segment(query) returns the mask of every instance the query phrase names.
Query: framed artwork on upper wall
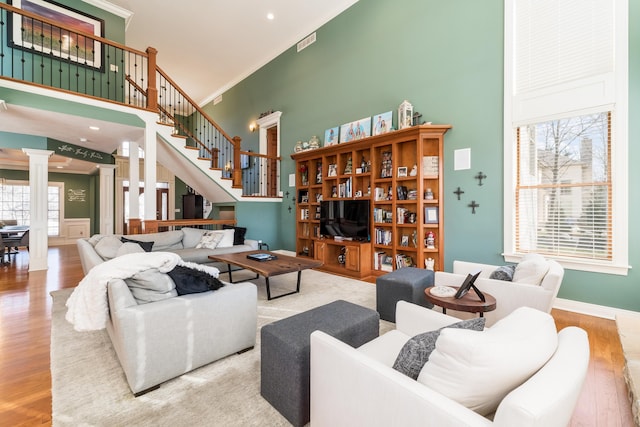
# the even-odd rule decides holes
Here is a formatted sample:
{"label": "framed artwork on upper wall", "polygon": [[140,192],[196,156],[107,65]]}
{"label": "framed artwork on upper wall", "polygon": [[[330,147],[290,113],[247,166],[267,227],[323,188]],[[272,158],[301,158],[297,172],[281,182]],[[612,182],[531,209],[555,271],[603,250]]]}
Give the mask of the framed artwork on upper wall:
{"label": "framed artwork on upper wall", "polygon": [[[70,61],[86,67],[99,69],[103,72],[103,55],[101,43],[82,34],[87,33],[99,37],[104,37],[104,20],[95,17],[52,1],[38,0],[8,0],[8,4],[25,11],[41,16],[43,20],[39,20],[12,13],[8,20],[9,45],[13,47],[56,57],[64,61]],[[63,30],[48,23],[44,19],[56,22],[72,30]]]}
{"label": "framed artwork on upper wall", "polygon": [[340,141],[341,143],[354,141],[365,138],[371,136],[371,117],[368,117],[348,123],[341,126],[340,131]]}
{"label": "framed artwork on upper wall", "polygon": [[333,145],[338,144],[339,131],[339,127],[335,127],[325,130],[324,146],[329,146]]}
{"label": "framed artwork on upper wall", "polygon": [[388,112],[377,114],[373,116],[373,124],[372,135],[378,135],[383,134],[389,132],[392,128],[392,111],[388,111]]}

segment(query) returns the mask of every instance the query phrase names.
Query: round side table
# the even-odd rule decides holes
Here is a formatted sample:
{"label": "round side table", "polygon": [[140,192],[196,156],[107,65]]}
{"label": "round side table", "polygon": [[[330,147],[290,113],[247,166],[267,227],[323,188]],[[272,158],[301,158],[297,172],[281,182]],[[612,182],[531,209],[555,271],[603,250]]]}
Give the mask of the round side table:
{"label": "round side table", "polygon": [[425,295],[428,301],[443,308],[443,314],[446,314],[446,309],[450,309],[459,311],[475,313],[479,313],[480,317],[483,317],[483,313],[495,310],[496,306],[496,298],[485,292],[483,292],[486,301],[481,301],[479,297],[471,290],[461,298],[457,300],[454,296],[446,297],[440,297],[431,294],[432,287],[425,288]]}

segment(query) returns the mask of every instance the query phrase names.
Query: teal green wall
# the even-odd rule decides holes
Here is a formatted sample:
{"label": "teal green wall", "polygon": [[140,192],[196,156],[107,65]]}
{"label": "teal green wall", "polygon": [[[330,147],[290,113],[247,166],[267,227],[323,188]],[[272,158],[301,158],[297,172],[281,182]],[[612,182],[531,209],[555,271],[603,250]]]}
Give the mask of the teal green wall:
{"label": "teal green wall", "polygon": [[[99,190],[99,182],[94,176],[74,174],[54,173],[48,173],[48,182],[63,182],[65,194],[62,195],[64,202],[64,219],[77,218],[94,218],[96,212],[95,205],[95,198]],[[5,178],[11,180],[18,180],[29,181],[29,171],[5,170],[0,169],[0,178]],[[85,202],[73,201],[69,201],[65,193],[70,189],[74,189],[85,190],[87,196]],[[92,227],[94,222],[92,219]]]}
{"label": "teal green wall", "polygon": [[[308,140],[313,134],[323,137],[325,129],[385,111],[394,110],[394,127],[397,106],[406,98],[427,122],[453,124],[445,139],[445,267],[450,271],[454,258],[503,265],[503,58],[503,0],[472,1],[406,0],[400,3],[381,0],[362,0],[318,30],[316,43],[299,53],[293,47],[223,94],[223,101],[214,107],[212,103],[203,108],[230,134],[242,137],[242,149],[257,149],[258,133],[250,133],[247,126],[265,110],[283,111],[281,125],[282,145],[281,186],[283,191],[294,192],[288,185],[288,175],[294,172],[294,163],[289,157],[297,140]],[[640,311],[639,273],[631,269],[628,276],[604,275],[567,270],[559,296],[573,300]],[[631,1],[630,68],[630,118],[640,115],[640,89],[637,77],[640,73],[640,4]],[[292,250],[295,246],[295,210],[288,211],[291,200],[287,199],[273,210],[263,209],[251,219],[278,230],[281,247]],[[471,170],[453,171],[453,152],[461,148],[471,148]],[[636,119],[630,126],[630,162],[640,159],[640,124]],[[630,225],[630,261],[639,259],[640,249],[632,243],[640,236],[639,226],[633,220]],[[640,180],[640,171],[636,168],[630,171],[631,192]],[[629,197],[630,212],[639,212],[638,199]],[[480,171],[488,175],[482,186],[472,177]],[[467,205],[473,200],[480,205],[475,216]],[[459,202],[453,192],[458,186],[465,192]]]}

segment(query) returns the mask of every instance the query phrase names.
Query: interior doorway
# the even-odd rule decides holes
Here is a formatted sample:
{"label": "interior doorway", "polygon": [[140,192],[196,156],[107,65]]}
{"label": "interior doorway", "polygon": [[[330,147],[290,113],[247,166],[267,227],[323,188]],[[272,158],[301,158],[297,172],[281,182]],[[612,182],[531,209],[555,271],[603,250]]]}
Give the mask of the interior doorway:
{"label": "interior doorway", "polygon": [[[156,220],[169,220],[169,183],[163,182],[158,182],[156,188]],[[130,216],[130,209],[129,186],[127,181],[123,185],[123,194],[122,192],[124,209],[123,226],[123,230],[125,230]],[[142,217],[145,210],[144,192],[145,188],[143,183],[140,183],[138,202],[140,217]]]}

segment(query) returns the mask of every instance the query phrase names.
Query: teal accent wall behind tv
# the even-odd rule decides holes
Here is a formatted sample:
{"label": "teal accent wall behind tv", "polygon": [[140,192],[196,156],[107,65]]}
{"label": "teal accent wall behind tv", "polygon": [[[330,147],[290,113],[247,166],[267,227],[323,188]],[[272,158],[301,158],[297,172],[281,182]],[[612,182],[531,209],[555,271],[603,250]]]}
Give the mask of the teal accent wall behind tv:
{"label": "teal accent wall behind tv", "polygon": [[[242,136],[242,148],[256,150],[258,145],[258,132],[250,133],[248,127],[263,111],[282,111],[281,128],[281,189],[293,193],[294,188],[288,187],[288,175],[294,173],[294,163],[289,156],[297,140],[308,140],[313,134],[324,138],[325,129],[390,110],[394,110],[394,127],[397,127],[396,109],[405,98],[423,115],[421,120],[454,125],[445,137],[445,266],[450,272],[453,260],[458,259],[494,264],[503,264],[503,68],[503,0],[490,0],[481,2],[426,0],[406,0],[401,3],[378,0],[362,0],[316,31],[317,41],[298,54],[294,46],[224,93],[222,102],[216,105],[209,104],[204,108],[229,134]],[[578,301],[640,311],[639,273],[631,269],[628,276],[606,275],[567,270],[558,296]],[[640,4],[630,2],[630,117],[637,117],[640,112],[640,82]],[[291,250],[295,249],[295,209],[289,212],[288,207],[294,205],[290,195],[272,212],[261,212],[258,224],[272,224],[278,230],[281,247]],[[629,161],[640,160],[640,123],[630,120]],[[471,170],[453,171],[453,150],[471,147]],[[640,258],[640,248],[634,243],[640,235],[640,229],[636,222],[630,221],[630,264]],[[630,192],[640,181],[640,170],[630,169]],[[629,213],[638,212],[638,198],[629,197]],[[473,178],[480,170],[488,176],[482,186]],[[459,202],[453,192],[458,186],[465,192]],[[473,215],[468,205],[473,199],[479,206]]]}

